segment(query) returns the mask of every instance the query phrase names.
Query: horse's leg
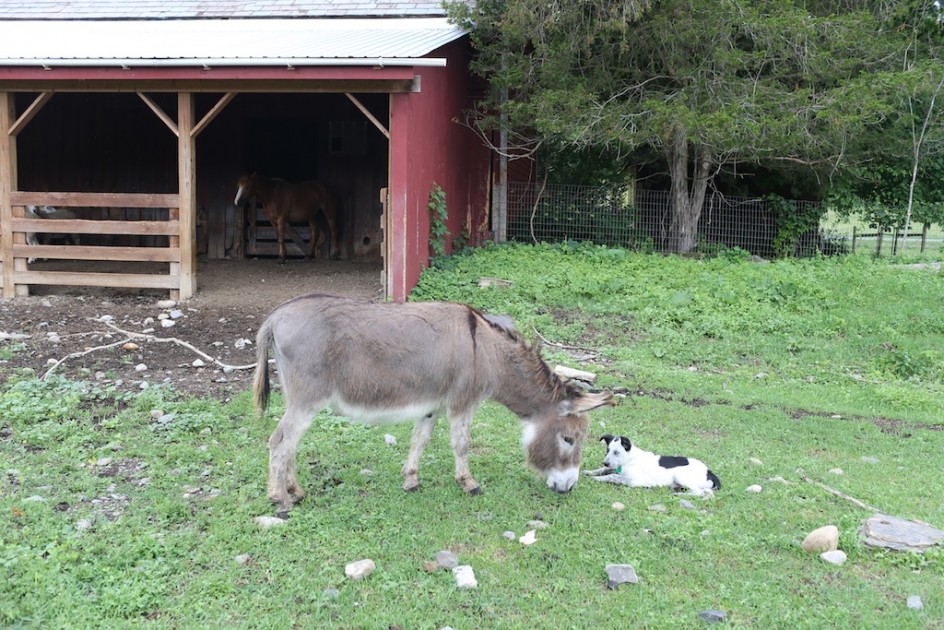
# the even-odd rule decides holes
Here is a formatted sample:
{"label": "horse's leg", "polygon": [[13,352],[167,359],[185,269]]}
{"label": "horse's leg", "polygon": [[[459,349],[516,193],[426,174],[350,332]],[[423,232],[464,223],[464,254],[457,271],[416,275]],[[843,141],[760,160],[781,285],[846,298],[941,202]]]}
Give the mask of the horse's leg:
{"label": "horse's leg", "polygon": [[277,514],[286,515],[294,502],[305,494],[298,486],[296,471],[296,456],[298,443],[312,421],[313,413],[310,409],[290,405],[269,439],[269,463],[268,498],[277,505]]}
{"label": "horse's leg", "polygon": [[320,233],[314,215],[309,219],[310,235],[310,252],[309,257],[312,259],[316,258],[318,244],[320,239]]}
{"label": "horse's leg", "polygon": [[286,220],[285,216],[280,216],[276,218],[275,223],[279,254],[279,262],[283,264],[286,260],[286,248],[284,240],[284,236]]}
{"label": "horse's leg", "polygon": [[336,206],[332,205],[330,209],[325,209],[324,214],[325,218],[330,230],[328,257],[335,259],[339,258],[340,254],[339,241],[339,235],[337,227],[337,217]]}
{"label": "horse's leg", "polygon": [[468,452],[471,440],[471,425],[474,408],[466,410],[458,411],[450,410],[449,415],[451,441],[455,462],[455,477],[456,481],[466,493],[476,495],[481,493],[480,485],[471,475],[468,462]]}
{"label": "horse's leg", "polygon": [[414,426],[408,458],[401,471],[404,480],[403,489],[407,491],[413,491],[418,490],[420,485],[418,474],[420,460],[423,452],[429,441],[437,419],[436,415],[431,415],[417,421]]}

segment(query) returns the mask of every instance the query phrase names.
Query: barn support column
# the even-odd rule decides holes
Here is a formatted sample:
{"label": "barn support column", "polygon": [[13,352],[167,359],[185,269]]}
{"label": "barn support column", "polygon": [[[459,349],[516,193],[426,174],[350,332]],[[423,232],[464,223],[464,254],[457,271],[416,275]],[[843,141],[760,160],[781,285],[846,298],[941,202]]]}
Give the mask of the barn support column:
{"label": "barn support column", "polygon": [[195,112],[192,93],[182,92],[178,94],[178,179],[180,206],[178,210],[180,223],[180,235],[179,239],[180,257],[179,269],[180,287],[177,299],[185,300],[191,298],[196,292],[196,163],[194,124]]}
{"label": "barn support column", "polygon": [[409,153],[408,147],[410,112],[410,94],[390,94],[390,135],[388,164],[389,200],[387,208],[390,215],[386,223],[390,231],[383,236],[389,243],[390,259],[387,264],[388,280],[386,284],[391,292],[387,297],[397,302],[405,302],[409,291],[407,281],[407,263],[409,254],[408,228]]}
{"label": "barn support column", "polygon": [[2,274],[2,298],[13,298],[16,294],[14,283],[12,217],[11,192],[16,188],[17,174],[16,136],[11,133],[11,128],[15,120],[15,103],[14,94],[7,92],[0,92],[0,274]]}

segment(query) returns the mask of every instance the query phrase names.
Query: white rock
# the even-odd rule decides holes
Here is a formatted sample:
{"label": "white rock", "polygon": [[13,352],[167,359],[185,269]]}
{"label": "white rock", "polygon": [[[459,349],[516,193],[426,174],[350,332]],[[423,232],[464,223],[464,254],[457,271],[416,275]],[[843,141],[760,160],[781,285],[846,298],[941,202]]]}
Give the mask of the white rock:
{"label": "white rock", "polygon": [[273,527],[277,527],[285,525],[287,521],[283,519],[271,516],[257,516],[252,520],[263,529],[268,529]]}
{"label": "white rock", "polygon": [[396,437],[390,434],[385,434],[384,437],[385,443],[388,445],[396,445],[397,441]]}
{"label": "white rock", "polygon": [[58,362],[58,360],[54,358],[50,358],[46,360],[46,365],[51,365],[49,366],[56,365]]}
{"label": "white rock", "polygon": [[107,457],[103,457],[98,459],[97,459],[95,463],[96,466],[101,467],[107,466],[112,463],[112,458]]}
{"label": "white rock", "polygon": [[503,532],[502,536],[508,540],[510,541],[514,541],[517,536],[516,535],[513,531],[508,530],[504,532]]}
{"label": "white rock", "polygon": [[532,520],[527,523],[527,527],[537,530],[538,529],[545,529],[548,527],[547,523],[540,520]]}
{"label": "white rock", "polygon": [[756,465],[761,466],[763,465],[763,461],[758,458],[754,457],[751,457],[749,461],[753,464]]}
{"label": "white rock", "polygon": [[171,319],[178,319],[183,318],[184,314],[181,310],[177,309],[171,311],[169,315]]}
{"label": "white rock", "polygon": [[135,371],[140,373],[146,371],[148,368],[146,364],[142,363],[138,364],[134,367]]}
{"label": "white rock", "polygon": [[915,610],[921,610],[923,607],[923,603],[919,595],[912,595],[907,598],[907,608]]}
{"label": "white rock", "polygon": [[252,558],[251,553],[245,553],[243,554],[237,555],[234,559],[236,563],[240,565],[244,565],[248,563]]}
{"label": "white rock", "polygon": [[660,503],[649,505],[648,510],[654,512],[666,512],[667,510],[666,506]]}
{"label": "white rock", "polygon": [[623,503],[619,502],[614,502],[611,506],[614,510],[618,511],[622,511],[625,509],[625,505]]}
{"label": "white rock", "polygon": [[75,527],[78,532],[86,531],[92,527],[92,522],[86,519],[82,519],[77,522]]}
{"label": "white rock", "polygon": [[750,493],[761,493],[763,488],[762,489],[762,485],[754,484],[747,487],[746,491]]}
{"label": "white rock", "polygon": [[834,468],[827,471],[831,474],[838,475],[843,475],[844,471],[840,468]]}
{"label": "white rock", "polygon": [[157,302],[157,308],[162,309],[169,309],[173,308],[177,305],[176,301],[172,300],[161,300]]}
{"label": "white rock", "polygon": [[197,359],[192,362],[192,367],[197,367],[197,368],[206,366],[204,361],[200,359]]}
{"label": "white rock", "polygon": [[177,323],[173,320],[169,319],[163,319],[165,320],[161,320],[161,326],[164,328],[168,328],[172,327]]}
{"label": "white rock", "polygon": [[158,320],[164,320],[169,319],[169,315],[166,313],[161,313],[157,316]]}
{"label": "white rock", "polygon": [[519,542],[524,545],[533,545],[536,541],[536,530],[529,530],[523,535],[519,538]]}
{"label": "white rock", "polygon": [[847,560],[847,555],[841,550],[831,550],[820,554],[821,559],[831,564],[838,566],[842,565]]}
{"label": "white rock", "polygon": [[875,464],[879,463],[879,459],[869,456],[863,456],[859,459],[865,463],[871,464]]}
{"label": "white rock", "polygon": [[365,578],[375,571],[376,567],[375,563],[369,559],[364,559],[359,561],[351,562],[345,566],[345,574],[349,579],[358,580]]}
{"label": "white rock", "polygon": [[155,330],[153,327],[149,327],[142,330],[143,335],[144,334],[150,334],[156,331]]}
{"label": "white rock", "polygon": [[456,581],[457,588],[462,589],[472,589],[477,588],[478,585],[472,567],[468,565],[460,565],[453,568],[452,571]]}
{"label": "white rock", "polygon": [[33,502],[44,502],[47,500],[43,497],[38,495],[33,495],[24,499],[23,500],[24,503]]}
{"label": "white rock", "polygon": [[243,349],[248,345],[253,344],[251,340],[247,338],[241,338],[234,341],[234,346],[238,349]]}

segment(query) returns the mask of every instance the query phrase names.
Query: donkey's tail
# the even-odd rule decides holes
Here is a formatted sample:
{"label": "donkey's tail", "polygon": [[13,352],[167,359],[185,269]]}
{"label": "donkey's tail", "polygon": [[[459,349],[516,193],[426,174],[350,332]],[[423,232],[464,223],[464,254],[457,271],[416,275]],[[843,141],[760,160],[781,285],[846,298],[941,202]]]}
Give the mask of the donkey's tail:
{"label": "donkey's tail", "polygon": [[262,417],[268,405],[270,393],[270,384],[268,368],[268,350],[273,341],[273,336],[270,321],[266,320],[259,329],[256,340],[256,364],[253,388],[255,405],[258,415]]}
{"label": "donkey's tail", "polygon": [[720,480],[714,473],[709,470],[707,473],[707,479],[712,482],[712,490],[720,490],[721,486]]}

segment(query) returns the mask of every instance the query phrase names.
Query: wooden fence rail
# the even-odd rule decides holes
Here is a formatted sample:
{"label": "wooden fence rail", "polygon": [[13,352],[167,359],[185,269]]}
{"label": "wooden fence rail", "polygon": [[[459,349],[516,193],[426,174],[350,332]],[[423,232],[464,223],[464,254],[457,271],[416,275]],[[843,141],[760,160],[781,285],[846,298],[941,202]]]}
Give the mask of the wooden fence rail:
{"label": "wooden fence rail", "polygon": [[[177,298],[181,287],[180,270],[181,254],[180,245],[179,194],[37,192],[15,191],[10,193],[10,231],[13,239],[3,239],[0,255],[0,273],[3,278],[3,298],[28,295],[30,285],[44,285],[168,289],[172,298]],[[164,209],[168,211],[166,220],[134,220],[44,219],[24,217],[26,205],[80,208],[123,208]],[[28,245],[26,235],[31,233],[112,235],[166,236],[166,246],[140,247],[96,245]],[[114,265],[115,271],[101,272],[60,271],[30,269],[28,262],[31,258],[80,261],[103,261],[121,263]],[[121,271],[133,262],[167,263],[167,273],[128,273]]]}

